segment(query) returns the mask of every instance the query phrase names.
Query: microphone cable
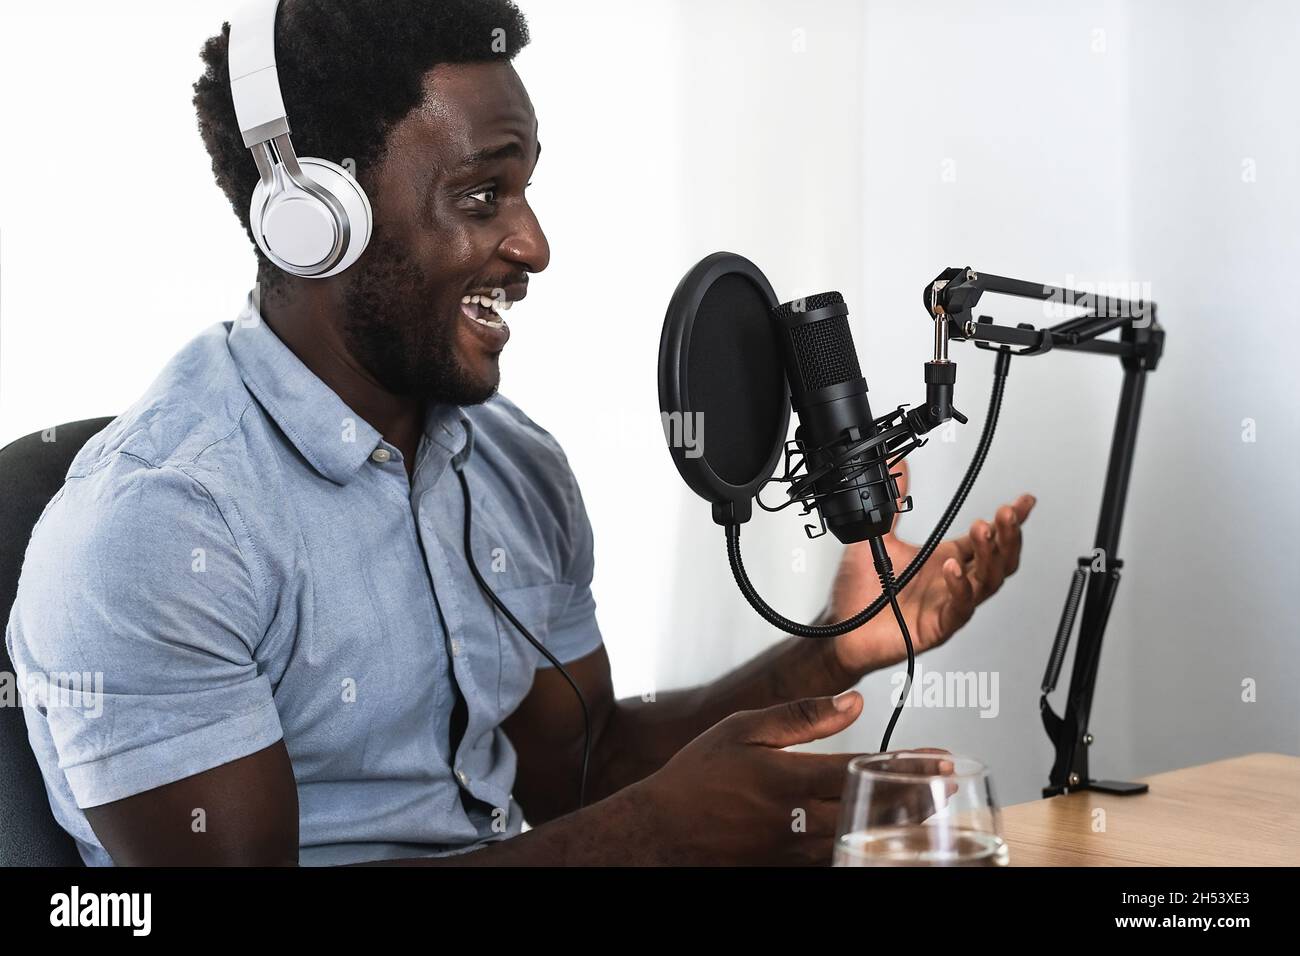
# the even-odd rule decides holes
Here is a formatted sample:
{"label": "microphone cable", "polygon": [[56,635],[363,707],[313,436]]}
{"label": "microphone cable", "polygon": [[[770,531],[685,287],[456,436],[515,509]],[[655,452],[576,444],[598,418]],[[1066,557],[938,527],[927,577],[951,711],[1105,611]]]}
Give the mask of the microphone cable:
{"label": "microphone cable", "polygon": [[467,479],[461,468],[453,466],[461,485],[464,502],[464,544],[466,561],[480,589],[514,626],[552,665],[567,681],[577,697],[582,713],[584,729],[584,743],[578,794],[577,810],[584,808],[591,746],[591,727],[588,707],[584,695],[568,672],[553,654],[541,644],[495,594],[481,575],[474,561],[471,546],[471,498]]}
{"label": "microphone cable", "polygon": [[963,478],[943,514],[927,539],[897,581],[896,586],[889,594],[884,592],[864,610],[839,623],[826,625],[807,625],[790,620],[768,605],[756,591],[745,570],[740,551],[740,524],[727,524],[725,528],[729,562],[736,583],[749,604],[771,625],[793,635],[810,638],[824,638],[835,637],[856,629],[875,617],[887,604],[894,603],[895,592],[900,591],[913,579],[941,542],[971,491],[989,451],[1001,408],[1012,354],[1007,348],[997,350],[989,406],[977,448]]}
{"label": "microphone cable", "polygon": [[879,752],[886,752],[893,732],[912,687],[914,675],[915,653],[910,633],[896,598],[897,587],[893,574],[892,562],[881,537],[870,538],[870,545],[875,566],[882,587],[882,595],[887,596],[905,643],[907,658],[907,672],[904,686],[890,718],[879,748]]}

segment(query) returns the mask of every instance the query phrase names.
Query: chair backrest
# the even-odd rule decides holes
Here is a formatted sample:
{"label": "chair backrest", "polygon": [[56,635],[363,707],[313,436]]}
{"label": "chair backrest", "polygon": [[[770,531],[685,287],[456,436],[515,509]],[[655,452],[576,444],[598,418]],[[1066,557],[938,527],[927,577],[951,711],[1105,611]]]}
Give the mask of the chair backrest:
{"label": "chair backrest", "polygon": [[[0,623],[7,623],[16,594],[22,564],[32,530],[46,505],[62,486],[72,461],[86,442],[113,420],[105,418],[58,426],[52,430],[29,435],[0,450],[0,615]],[[0,866],[79,866],[83,864],[72,837],[57,823],[50,808],[41,772],[28,741],[25,721],[21,708],[0,706]],[[15,673],[4,642],[0,640],[0,672]]]}

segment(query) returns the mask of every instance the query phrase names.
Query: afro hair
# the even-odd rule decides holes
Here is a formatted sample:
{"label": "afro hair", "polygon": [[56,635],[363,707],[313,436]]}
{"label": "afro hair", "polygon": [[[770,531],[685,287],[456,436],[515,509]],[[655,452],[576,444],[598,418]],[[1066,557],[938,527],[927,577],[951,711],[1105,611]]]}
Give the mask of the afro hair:
{"label": "afro hair", "polygon": [[[423,75],[441,63],[510,62],[529,42],[527,22],[512,0],[282,0],[277,14],[275,44],[279,79],[297,155],[325,158],[340,164],[351,159],[364,189],[367,171],[382,159],[388,131],[424,100]],[[225,23],[220,34],[205,42],[201,55],[206,70],[193,87],[198,126],[211,160],[216,182],[228,198],[252,243],[248,209],[259,177],[251,152],[245,147],[234,109],[228,65],[229,23]],[[259,261],[259,279],[265,288],[275,287],[284,275],[254,245]]]}

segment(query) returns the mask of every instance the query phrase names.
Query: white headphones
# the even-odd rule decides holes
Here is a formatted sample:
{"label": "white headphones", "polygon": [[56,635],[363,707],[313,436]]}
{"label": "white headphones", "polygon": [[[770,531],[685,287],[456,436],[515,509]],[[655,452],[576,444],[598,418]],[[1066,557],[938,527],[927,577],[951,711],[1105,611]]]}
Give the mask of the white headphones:
{"label": "white headphones", "polygon": [[279,269],[304,278],[325,278],[342,272],[358,260],[371,239],[373,216],[370,202],[358,182],[342,167],[325,159],[298,158],[290,140],[290,129],[279,83],[275,55],[275,18],[281,0],[249,0],[232,19],[229,44],[229,68],[234,105],[245,144],[252,152],[261,176],[250,206],[250,229],[260,249]]}

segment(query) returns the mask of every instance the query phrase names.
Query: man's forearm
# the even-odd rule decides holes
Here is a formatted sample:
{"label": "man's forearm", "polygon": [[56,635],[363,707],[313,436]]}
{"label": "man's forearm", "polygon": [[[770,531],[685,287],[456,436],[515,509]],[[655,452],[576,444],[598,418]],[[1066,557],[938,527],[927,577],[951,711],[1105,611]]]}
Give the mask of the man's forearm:
{"label": "man's forearm", "polygon": [[791,637],[709,684],[616,702],[593,748],[592,797],[614,793],[657,770],[688,742],[727,716],[741,710],[756,709],[799,698],[835,694],[852,686],[858,679],[844,672],[834,653],[834,639],[811,639]]}
{"label": "man's forearm", "polygon": [[416,858],[380,861],[357,865],[368,866],[566,866],[653,865],[673,862],[664,845],[654,837],[661,830],[654,821],[654,810],[636,787],[628,787],[611,796],[509,839],[488,844],[479,849],[450,856]]}

